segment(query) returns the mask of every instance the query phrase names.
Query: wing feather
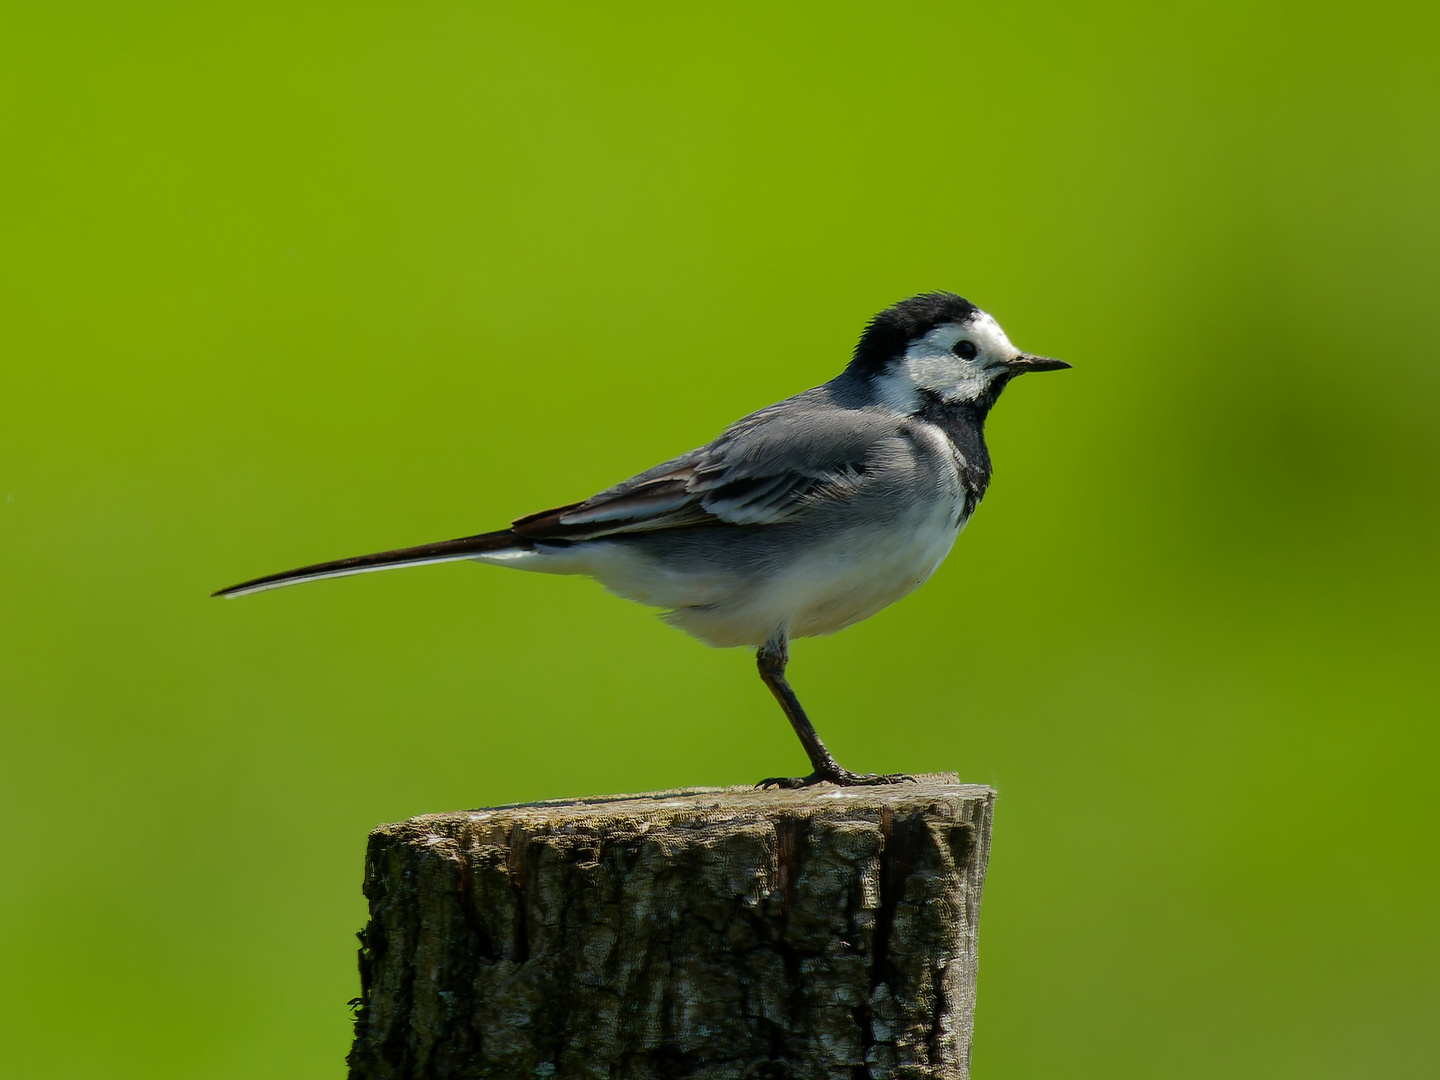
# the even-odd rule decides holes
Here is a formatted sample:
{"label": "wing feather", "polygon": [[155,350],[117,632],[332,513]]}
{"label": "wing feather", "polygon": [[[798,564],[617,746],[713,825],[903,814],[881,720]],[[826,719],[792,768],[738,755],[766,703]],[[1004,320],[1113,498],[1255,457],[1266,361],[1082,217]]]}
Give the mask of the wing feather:
{"label": "wing feather", "polygon": [[616,534],[720,524],[751,526],[781,524],[817,497],[850,498],[865,485],[868,461],[885,438],[893,434],[893,420],[861,409],[842,410],[818,396],[824,387],[750,415],[728,428],[713,443],[655,467],[586,500],[516,520],[511,528],[517,535],[538,540],[585,540]]}

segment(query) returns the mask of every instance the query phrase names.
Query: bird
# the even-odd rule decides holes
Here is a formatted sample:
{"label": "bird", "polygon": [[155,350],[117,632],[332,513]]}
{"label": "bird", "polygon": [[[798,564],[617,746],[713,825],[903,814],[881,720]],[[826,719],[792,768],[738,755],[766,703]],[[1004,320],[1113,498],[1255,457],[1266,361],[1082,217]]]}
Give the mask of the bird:
{"label": "bird", "polygon": [[856,773],[842,767],[824,745],[786,677],[791,639],[832,634],[869,617],[920,587],[942,563],[989,487],[992,468],[984,436],[985,420],[1005,387],[1020,374],[1069,368],[1063,361],[1020,351],[992,316],[955,293],[936,291],[910,297],[884,309],[867,322],[845,369],[832,380],[745,416],[707,443],[578,502],[522,516],[505,529],[311,565],[246,581],[212,594],[231,598],[310,581],[405,567],[465,560],[543,573],[588,575],[621,597],[664,610],[664,620],[713,647],[753,647],[760,677],[778,702],[810,760],[811,774],[762,780],[761,785],[792,788],[824,783],[845,786],[899,783],[913,778],[904,774]]}

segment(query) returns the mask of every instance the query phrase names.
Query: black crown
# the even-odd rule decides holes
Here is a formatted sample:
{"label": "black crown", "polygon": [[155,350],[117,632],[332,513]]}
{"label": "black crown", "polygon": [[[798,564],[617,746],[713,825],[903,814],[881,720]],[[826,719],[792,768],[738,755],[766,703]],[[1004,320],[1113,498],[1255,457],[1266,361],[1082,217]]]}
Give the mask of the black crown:
{"label": "black crown", "polygon": [[893,360],[903,354],[908,345],[939,325],[952,322],[966,323],[980,310],[960,296],[947,292],[933,292],[915,296],[899,302],[879,313],[870,321],[857,344],[849,370],[865,375],[872,375],[882,370]]}

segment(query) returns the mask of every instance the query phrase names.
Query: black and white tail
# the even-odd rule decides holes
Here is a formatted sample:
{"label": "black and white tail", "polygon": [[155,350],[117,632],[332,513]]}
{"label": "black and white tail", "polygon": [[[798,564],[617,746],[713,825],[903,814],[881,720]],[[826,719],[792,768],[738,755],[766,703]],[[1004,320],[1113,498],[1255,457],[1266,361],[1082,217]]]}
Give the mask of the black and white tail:
{"label": "black and white tail", "polygon": [[256,578],[218,591],[213,596],[231,598],[305,582],[397,568],[482,558],[487,555],[520,554],[536,550],[532,540],[506,529],[479,535],[331,561]]}

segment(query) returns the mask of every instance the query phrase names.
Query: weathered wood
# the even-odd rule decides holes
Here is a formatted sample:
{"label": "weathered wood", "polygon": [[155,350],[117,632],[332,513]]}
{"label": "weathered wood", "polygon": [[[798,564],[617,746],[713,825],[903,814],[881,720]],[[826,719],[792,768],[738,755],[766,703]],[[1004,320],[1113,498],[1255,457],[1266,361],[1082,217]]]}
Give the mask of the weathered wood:
{"label": "weathered wood", "polygon": [[541,803],[429,816],[378,828],[370,835],[365,882],[371,920],[361,935],[362,1000],[350,1062],[351,1078],[716,1078],[967,1078],[975,996],[977,919],[990,842],[993,791],[933,775],[916,784],[840,789],[826,785],[803,790],[707,789]]}

